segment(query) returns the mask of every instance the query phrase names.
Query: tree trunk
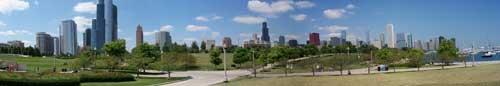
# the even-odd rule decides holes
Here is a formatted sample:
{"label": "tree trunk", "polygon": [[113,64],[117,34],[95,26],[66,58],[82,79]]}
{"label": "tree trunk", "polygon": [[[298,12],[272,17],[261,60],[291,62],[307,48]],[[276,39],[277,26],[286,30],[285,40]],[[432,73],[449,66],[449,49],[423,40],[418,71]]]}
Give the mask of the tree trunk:
{"label": "tree trunk", "polygon": [[393,68],[393,72],[396,72],[396,65],[394,65]]}
{"label": "tree trunk", "polygon": [[417,71],[420,71],[420,67],[421,66],[417,65]]}
{"label": "tree trunk", "polygon": [[443,71],[444,69],[444,67],[445,63],[443,59],[441,66],[442,68]]}
{"label": "tree trunk", "polygon": [[315,69],[313,65],[312,70],[312,75],[315,76]]}
{"label": "tree trunk", "polygon": [[342,77],[343,73],[343,65],[340,65],[340,74]]}

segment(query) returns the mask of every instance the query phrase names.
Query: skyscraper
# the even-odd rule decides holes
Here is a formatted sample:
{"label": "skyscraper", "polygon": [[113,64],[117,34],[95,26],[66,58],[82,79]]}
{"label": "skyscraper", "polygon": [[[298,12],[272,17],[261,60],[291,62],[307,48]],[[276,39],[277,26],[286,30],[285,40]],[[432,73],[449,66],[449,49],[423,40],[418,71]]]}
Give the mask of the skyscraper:
{"label": "skyscraper", "polygon": [[387,33],[388,43],[388,47],[393,48],[397,47],[396,46],[396,41],[394,35],[394,25],[392,24],[387,24]]}
{"label": "skyscraper", "polygon": [[404,33],[397,33],[396,40],[397,38],[396,44],[397,42],[397,48],[401,49],[402,48],[407,47],[406,34]]}
{"label": "skyscraper", "polygon": [[267,26],[267,23],[265,22],[263,22],[262,27],[262,34],[261,39],[263,42],[270,43],[270,39],[269,32],[268,33],[269,29]]}
{"label": "skyscraper", "polygon": [[54,55],[61,55],[61,50],[60,41],[58,37],[53,37],[53,44],[54,42],[53,46],[54,44],[53,50],[54,48]]}
{"label": "skyscraper", "polygon": [[116,11],[117,13],[117,7],[113,4],[113,0],[104,0],[104,9],[105,31],[104,38],[105,36],[105,42],[109,42],[113,41],[117,39],[117,22],[116,20],[117,16]]}
{"label": "skyscraper", "polygon": [[90,47],[91,45],[91,38],[92,40],[91,35],[91,30],[89,27],[88,30],[87,28],[83,34],[83,47]]}
{"label": "skyscraper", "polygon": [[412,48],[413,48],[414,44],[413,37],[411,33],[407,33],[406,36],[406,40],[407,44],[406,42],[407,46],[405,47]]}
{"label": "skyscraper", "polygon": [[36,47],[40,52],[41,54],[46,55],[53,55],[54,51],[54,42],[53,37],[52,37],[48,34],[44,32],[38,32],[36,35]]}
{"label": "skyscraper", "polygon": [[288,41],[288,45],[291,47],[298,47],[298,41],[294,39],[292,39]]}
{"label": "skyscraper", "polygon": [[142,44],[143,42],[143,31],[142,26],[138,25],[136,31],[136,47]]}
{"label": "skyscraper", "polygon": [[316,46],[320,46],[320,42],[319,33],[316,33],[312,32],[314,33],[309,33],[309,43]]}
{"label": "skyscraper", "polygon": [[159,31],[161,32],[157,32],[156,35],[156,45],[158,45],[162,48],[166,45],[164,44],[170,45],[168,44],[172,44],[172,40],[169,32],[165,31]]}
{"label": "skyscraper", "polygon": [[344,40],[338,37],[332,37],[331,36],[330,41],[331,46],[337,46],[343,44],[342,41]]}
{"label": "skyscraper", "polygon": [[346,30],[342,30],[341,33],[341,39],[346,40],[347,40],[347,34]]}
{"label": "skyscraper", "polygon": [[381,48],[385,47],[386,43],[385,34],[383,33],[381,33],[379,37],[380,45]]}
{"label": "skyscraper", "polygon": [[278,44],[281,45],[285,45],[285,37],[283,36],[279,36],[279,39]]}
{"label": "skyscraper", "polygon": [[77,42],[76,27],[76,23],[72,20],[65,20],[64,22],[63,20],[59,28],[60,33],[60,38],[61,50],[62,54],[71,55],[76,55],[77,53]]}
{"label": "skyscraper", "polygon": [[228,47],[232,46],[232,42],[230,37],[224,37],[223,40],[223,45]]}
{"label": "skyscraper", "polygon": [[101,51],[101,48],[104,46],[105,42],[105,34],[106,34],[105,30],[106,26],[105,22],[105,7],[104,0],[98,0],[96,12],[96,20],[95,18],[92,22],[92,40],[91,38],[92,43],[91,44],[92,48],[97,50]]}

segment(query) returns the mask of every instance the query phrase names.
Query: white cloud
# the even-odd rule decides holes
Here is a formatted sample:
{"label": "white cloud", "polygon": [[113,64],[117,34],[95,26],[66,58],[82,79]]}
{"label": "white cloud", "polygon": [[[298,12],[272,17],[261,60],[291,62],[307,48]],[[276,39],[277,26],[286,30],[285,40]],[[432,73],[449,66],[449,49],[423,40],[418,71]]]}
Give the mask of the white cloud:
{"label": "white cloud", "polygon": [[299,39],[300,37],[301,36],[290,34],[286,35],[285,34],[285,39],[289,40],[292,39]]}
{"label": "white cloud", "polygon": [[79,3],[73,8],[75,12],[86,13],[90,13],[95,14],[96,10],[97,7],[95,2],[83,2]]}
{"label": "white cloud", "polygon": [[34,44],[34,42],[26,40],[22,40],[20,41],[24,43],[24,46],[33,46]]}
{"label": "white cloud", "polygon": [[211,32],[211,37],[212,39],[216,39],[216,36],[217,38],[220,34],[220,32]]}
{"label": "white cloud", "polygon": [[144,36],[149,36],[153,35],[157,32],[158,32],[156,29],[155,31],[149,32],[143,32],[144,34]]}
{"label": "white cloud", "polygon": [[294,4],[299,8],[310,8],[315,6],[315,3],[308,1],[299,1]]}
{"label": "white cloud", "polygon": [[213,16],[199,16],[195,17],[196,22],[197,21],[206,22],[218,20],[222,19],[223,17],[215,15],[211,15]]}
{"label": "white cloud", "polygon": [[290,17],[296,21],[302,21],[306,19],[307,15],[303,14],[299,14],[295,15],[291,15]]}
{"label": "white cloud", "polygon": [[233,22],[234,21],[238,23],[249,24],[257,24],[261,23],[265,21],[267,21],[267,19],[262,17],[248,16],[237,16],[233,18]]}
{"label": "white cloud", "polygon": [[277,13],[282,13],[294,10],[294,7],[290,4],[293,4],[293,1],[288,1],[284,0],[273,2],[270,4],[264,1],[254,0],[250,0],[247,5],[248,9],[253,12],[262,13],[268,15],[273,15]]}
{"label": "white cloud", "polygon": [[174,27],[170,25],[165,25],[161,27],[160,30],[161,31],[173,31],[174,29]]}
{"label": "white cloud", "polygon": [[92,23],[92,19],[81,16],[77,16],[73,18],[73,19],[77,25],[77,31],[80,32],[84,32],[86,29],[91,27]]}
{"label": "white cloud", "polygon": [[325,14],[327,18],[333,19],[337,19],[343,17],[347,11],[343,9],[328,9],[324,11],[323,10],[324,16]]}
{"label": "white cloud", "polygon": [[352,9],[356,8],[356,6],[352,4],[348,4],[346,7],[346,9]]}
{"label": "white cloud", "polygon": [[209,19],[203,16],[198,16],[194,19],[198,21],[208,22],[209,20]]}
{"label": "white cloud", "polygon": [[333,9],[328,9],[323,11],[323,13],[327,18],[332,19],[336,19],[341,18],[349,14],[352,15],[355,13],[353,12],[349,11],[357,7],[354,6],[356,5],[350,4],[348,4],[345,8]]}
{"label": "white cloud", "polygon": [[30,6],[29,2],[22,0],[0,0],[0,13],[3,14],[8,14],[12,12],[13,11],[22,11],[28,9]]}
{"label": "white cloud", "polygon": [[4,27],[8,25],[4,23],[5,22],[0,21],[0,28],[1,30],[3,26]]}
{"label": "white cloud", "polygon": [[206,31],[210,29],[208,26],[204,26],[192,25],[187,25],[186,28],[186,30],[191,32],[200,31]]}
{"label": "white cloud", "polygon": [[345,30],[349,30],[349,27],[345,26],[335,25],[329,25],[327,26],[322,26],[318,27],[319,30],[323,30],[328,32],[329,33],[328,36],[333,37],[338,37],[340,36],[340,32]]}
{"label": "white cloud", "polygon": [[0,31],[0,35],[3,36],[7,36],[22,35],[32,35],[33,33],[27,30],[9,30],[7,31]]}

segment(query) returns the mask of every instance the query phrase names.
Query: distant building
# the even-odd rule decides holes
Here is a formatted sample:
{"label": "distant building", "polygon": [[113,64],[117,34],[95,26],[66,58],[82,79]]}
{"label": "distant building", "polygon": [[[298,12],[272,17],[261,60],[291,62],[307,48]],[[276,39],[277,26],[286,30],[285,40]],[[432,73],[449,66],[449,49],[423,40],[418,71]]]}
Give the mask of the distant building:
{"label": "distant building", "polygon": [[76,23],[72,20],[65,20],[64,22],[63,20],[59,28],[60,33],[60,37],[61,51],[63,54],[70,55],[76,55],[77,53],[77,40],[76,29],[77,31]]}
{"label": "distant building", "polygon": [[344,44],[342,43],[344,39],[342,39],[338,37],[332,37],[331,36],[330,41],[331,46],[338,46]]}
{"label": "distant building", "polygon": [[382,44],[380,43],[383,43],[379,40],[377,39],[372,42],[371,43],[371,44],[379,49],[383,48]]}
{"label": "distant building", "polygon": [[24,43],[22,41],[16,40],[12,40],[14,41],[9,41],[7,42],[10,46],[20,48],[24,48]]}
{"label": "distant building", "polygon": [[396,40],[394,34],[394,25],[392,24],[387,24],[387,34],[388,42],[387,40],[388,44],[388,47],[391,48],[396,48]]}
{"label": "distant building", "polygon": [[269,28],[267,26],[267,22],[263,22],[262,25],[262,34],[261,38],[263,42],[270,43]]}
{"label": "distant building", "polygon": [[212,48],[212,44],[215,48],[215,40],[206,40],[206,48],[207,50],[211,50]]}
{"label": "distant building", "polygon": [[91,29],[89,28],[88,30],[87,28],[83,34],[83,47],[91,47],[91,38],[92,40],[91,35]]}
{"label": "distant building", "polygon": [[54,48],[54,55],[61,55],[61,50],[60,39],[57,37],[53,37],[53,44],[54,42],[53,46],[54,44],[53,50]]}
{"label": "distant building", "polygon": [[228,47],[232,46],[232,42],[230,37],[224,37],[223,40],[223,44],[224,46],[228,46]]}
{"label": "distant building", "polygon": [[406,45],[407,42],[406,41],[407,37],[406,39],[406,34],[404,33],[397,33],[396,40],[397,38],[396,44],[397,42],[397,48],[401,49],[407,47],[407,43]]}
{"label": "distant building", "polygon": [[[341,34],[341,39],[346,40],[347,40],[347,31],[345,30],[341,30],[340,36]],[[344,42],[345,42],[345,41],[344,40]]]}
{"label": "distant building", "polygon": [[406,36],[406,40],[407,44],[406,42],[407,46],[405,47],[412,48],[413,48],[414,44],[413,37],[411,33],[407,33]]}
{"label": "distant building", "polygon": [[294,39],[292,39],[288,41],[288,45],[291,47],[298,47],[298,41]]}
{"label": "distant building", "polygon": [[143,29],[141,25],[138,25],[136,31],[136,47],[142,44],[143,42]]}
{"label": "distant building", "polygon": [[285,45],[286,41],[285,43],[286,39],[285,41],[285,36],[279,36],[278,46],[279,45]]}
{"label": "distant building", "polygon": [[413,47],[414,48],[422,50],[424,50],[422,41],[420,40],[416,40]]}
{"label": "distant building", "polygon": [[52,37],[48,34],[44,32],[38,32],[36,35],[36,45],[35,47],[39,50],[41,54],[48,55],[53,55],[54,53],[54,41],[53,37]]}
{"label": "distant building", "polygon": [[385,34],[383,33],[382,32],[379,36],[379,40],[380,44],[379,42],[380,46],[379,44],[380,48],[380,49],[384,47],[385,47],[386,43]]}
{"label": "distant building", "polygon": [[319,33],[309,33],[309,43],[316,46],[320,46],[320,42]]}
{"label": "distant building", "polygon": [[165,31],[159,31],[161,32],[157,32],[156,35],[156,45],[159,45],[162,49],[165,45],[165,44],[169,45],[172,44],[172,39],[169,32]]}

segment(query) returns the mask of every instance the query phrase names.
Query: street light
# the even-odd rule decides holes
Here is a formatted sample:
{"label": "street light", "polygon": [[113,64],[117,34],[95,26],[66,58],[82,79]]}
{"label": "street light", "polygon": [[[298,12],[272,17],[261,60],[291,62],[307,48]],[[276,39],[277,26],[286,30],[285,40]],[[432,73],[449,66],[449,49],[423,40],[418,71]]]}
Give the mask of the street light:
{"label": "street light", "polygon": [[350,48],[348,46],[347,48],[347,58],[349,59],[348,63],[349,62],[348,75],[351,75],[350,67],[351,68],[350,66],[351,64],[350,51],[349,52]]}
{"label": "street light", "polygon": [[256,75],[257,71],[256,73],[255,62],[255,51],[256,50],[252,49],[252,65],[254,77],[256,78]]}
{"label": "street light", "polygon": [[223,82],[228,83],[227,71],[227,67],[226,64],[227,66],[226,55],[226,49],[224,49],[228,46],[225,44],[223,44],[223,51],[224,55],[223,53],[224,61],[223,59],[224,65],[224,71],[225,81]]}

